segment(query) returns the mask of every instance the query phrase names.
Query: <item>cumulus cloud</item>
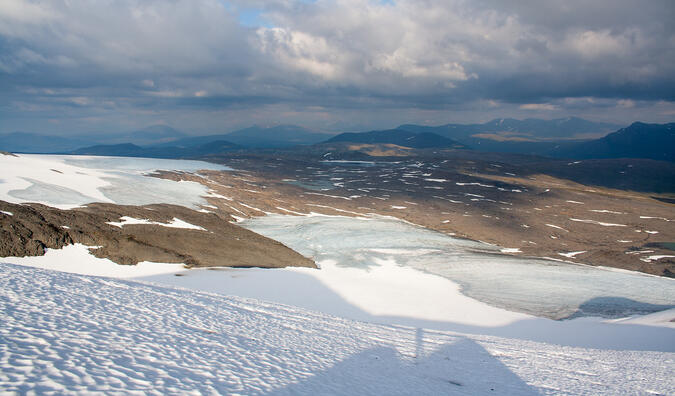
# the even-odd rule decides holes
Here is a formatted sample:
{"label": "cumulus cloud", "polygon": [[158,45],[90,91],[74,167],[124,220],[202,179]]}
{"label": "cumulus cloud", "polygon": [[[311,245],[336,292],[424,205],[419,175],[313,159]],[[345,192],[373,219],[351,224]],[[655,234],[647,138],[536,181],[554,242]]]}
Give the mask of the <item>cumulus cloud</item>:
{"label": "cumulus cloud", "polygon": [[[328,128],[347,128],[342,119],[358,120],[363,126],[386,127],[385,122],[446,122],[497,116],[568,115],[639,117],[665,121],[675,105],[675,7],[671,0],[536,1],[496,0],[315,0],[228,1],[224,0],[121,0],[98,2],[79,0],[5,0],[0,3],[0,116],[8,129],[43,128],[87,129],[95,123],[119,127],[121,122],[140,124],[166,118],[185,127],[214,130],[260,122],[293,122]],[[39,122],[61,118],[64,122]]]}

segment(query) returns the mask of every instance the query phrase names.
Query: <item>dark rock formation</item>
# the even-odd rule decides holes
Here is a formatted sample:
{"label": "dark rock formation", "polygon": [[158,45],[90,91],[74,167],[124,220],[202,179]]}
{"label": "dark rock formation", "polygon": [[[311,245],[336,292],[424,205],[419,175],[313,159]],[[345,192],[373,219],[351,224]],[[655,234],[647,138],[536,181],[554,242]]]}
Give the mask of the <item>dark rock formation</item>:
{"label": "dark rock formation", "polygon": [[[0,214],[0,256],[32,256],[44,254],[46,248],[57,249],[69,244],[76,243],[99,247],[91,250],[95,256],[110,259],[119,264],[135,264],[141,261],[180,263],[196,267],[216,266],[277,268],[291,266],[316,267],[313,261],[304,257],[280,243],[247,230],[230,223],[229,215],[200,212],[179,206],[167,205],[152,205],[140,207],[108,204],[94,204],[70,210],[61,210],[37,204],[18,205],[0,201],[0,209],[13,215]],[[206,229],[202,230],[180,228],[171,228],[160,225],[132,224],[117,227],[107,222],[119,222],[122,215],[162,223],[169,223],[175,218]]]}

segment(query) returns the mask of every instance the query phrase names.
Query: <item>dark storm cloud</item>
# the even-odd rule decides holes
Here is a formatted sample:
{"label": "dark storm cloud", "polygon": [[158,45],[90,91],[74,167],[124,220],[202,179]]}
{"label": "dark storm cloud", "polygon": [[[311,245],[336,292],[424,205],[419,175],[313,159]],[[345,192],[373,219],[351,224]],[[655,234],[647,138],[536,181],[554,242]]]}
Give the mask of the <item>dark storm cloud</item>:
{"label": "dark storm cloud", "polygon": [[[511,59],[519,67],[503,74],[480,65],[475,65],[481,75],[484,94],[504,100],[516,101],[566,97],[593,96],[609,98],[624,98],[671,101],[675,99],[675,32],[675,3],[667,1],[637,2],[620,0],[587,2],[583,1],[549,2],[497,1],[481,1],[480,6],[515,15],[526,32],[514,44],[515,55]],[[509,57],[501,57],[504,61],[509,62]]]}
{"label": "dark storm cloud", "polygon": [[62,131],[134,126],[160,121],[205,130],[263,122],[293,122],[325,127],[344,125],[339,118],[359,119],[362,124],[377,127],[392,122],[452,121],[481,114],[556,116],[568,113],[599,117],[629,117],[662,121],[675,116],[675,4],[671,1],[518,1],[402,0],[391,2],[368,0],[301,1],[121,0],[107,2],[3,0],[0,4],[0,109],[0,132],[31,127]]}

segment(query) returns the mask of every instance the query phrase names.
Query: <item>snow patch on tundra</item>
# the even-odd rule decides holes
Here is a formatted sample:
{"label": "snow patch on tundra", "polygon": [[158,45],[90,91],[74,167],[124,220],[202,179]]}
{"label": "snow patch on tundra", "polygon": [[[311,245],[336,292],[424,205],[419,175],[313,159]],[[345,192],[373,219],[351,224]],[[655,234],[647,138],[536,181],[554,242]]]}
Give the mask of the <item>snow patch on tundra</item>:
{"label": "snow patch on tundra", "polygon": [[594,220],[586,219],[582,219],[570,218],[571,221],[584,223],[593,224],[609,227],[624,227],[627,225],[622,224],[610,223],[602,222]]}
{"label": "snow patch on tundra", "polygon": [[105,222],[108,224],[121,228],[126,225],[157,225],[169,228],[179,228],[197,230],[203,231],[207,231],[206,229],[200,226],[194,225],[174,217],[171,222],[167,223],[163,223],[149,220],[145,219],[139,219],[128,216],[123,216],[120,218],[121,222]]}
{"label": "snow patch on tundra", "polygon": [[578,255],[585,253],[587,251],[576,251],[574,252],[569,252],[565,253],[559,252],[558,255],[563,256],[568,258],[572,258]]}

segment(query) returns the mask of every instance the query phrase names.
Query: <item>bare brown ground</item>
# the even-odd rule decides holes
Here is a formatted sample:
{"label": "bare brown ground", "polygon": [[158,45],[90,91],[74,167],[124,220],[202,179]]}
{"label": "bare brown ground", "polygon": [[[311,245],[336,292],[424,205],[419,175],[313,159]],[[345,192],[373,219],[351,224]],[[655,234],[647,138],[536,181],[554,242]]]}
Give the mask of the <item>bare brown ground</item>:
{"label": "bare brown ground", "polygon": [[[379,167],[350,168],[337,164],[322,165],[312,162],[291,161],[278,158],[266,162],[241,160],[229,164],[240,170],[232,172],[207,171],[198,175],[165,173],[161,177],[201,182],[216,194],[207,200],[221,212],[240,217],[262,216],[268,213],[295,215],[313,212],[335,215],[355,216],[371,213],[396,217],[449,235],[483,241],[507,248],[518,249],[513,255],[533,257],[547,257],[586,264],[640,271],[657,275],[672,276],[675,272],[675,259],[651,257],[675,255],[674,251],[652,244],[675,241],[674,205],[651,198],[648,194],[588,186],[545,175],[520,177],[499,167],[487,169],[473,166],[471,160],[465,163],[395,164]],[[298,181],[309,182],[318,180],[333,183],[331,190],[308,189],[289,184]],[[584,252],[571,256],[562,256],[573,252]]]}

